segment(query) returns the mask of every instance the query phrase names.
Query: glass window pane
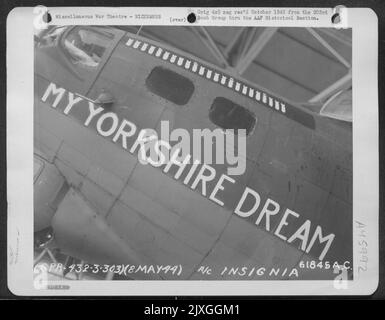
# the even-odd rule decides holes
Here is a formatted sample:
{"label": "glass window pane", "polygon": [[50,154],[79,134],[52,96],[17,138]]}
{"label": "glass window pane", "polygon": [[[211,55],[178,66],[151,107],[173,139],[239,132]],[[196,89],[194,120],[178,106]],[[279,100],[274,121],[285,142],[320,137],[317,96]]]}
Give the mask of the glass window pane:
{"label": "glass window pane", "polygon": [[256,122],[255,116],[249,111],[245,108],[225,98],[221,97],[216,97],[210,109],[209,113],[209,117],[212,122],[220,127],[224,129],[245,129],[247,135],[253,130]]}
{"label": "glass window pane", "polygon": [[64,45],[67,51],[70,56],[71,62],[76,65],[87,68],[96,68],[99,64],[105,51],[109,47],[112,40],[113,36],[105,33],[99,32],[85,28],[76,28],[69,33],[64,41]]}
{"label": "glass window pane", "polygon": [[146,84],[149,90],[153,93],[178,105],[185,105],[190,99],[194,91],[194,86],[191,80],[179,74],[167,69],[160,67],[155,67],[150,74],[146,80]]}
{"label": "glass window pane", "polygon": [[66,30],[67,26],[64,26],[60,27],[56,27],[52,28],[49,32],[42,37],[40,42],[39,43],[39,47],[50,47],[57,44],[57,41],[60,35]]}

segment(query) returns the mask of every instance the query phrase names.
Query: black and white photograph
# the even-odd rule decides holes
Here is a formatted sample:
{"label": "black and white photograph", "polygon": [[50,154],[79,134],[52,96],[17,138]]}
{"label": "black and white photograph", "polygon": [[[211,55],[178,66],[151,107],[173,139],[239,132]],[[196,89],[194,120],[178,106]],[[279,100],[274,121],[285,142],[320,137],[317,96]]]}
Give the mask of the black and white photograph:
{"label": "black and white photograph", "polygon": [[[206,23],[203,10],[188,10],[185,24],[149,23],[139,24],[59,23],[61,19],[78,19],[77,10],[51,13],[55,21],[42,28],[33,28],[32,109],[33,203],[28,236],[32,270],[33,290],[65,293],[78,283],[95,288],[102,283],[143,286],[153,284],[158,287],[182,283],[187,287],[232,283],[250,286],[281,284],[280,293],[288,285],[317,283],[314,290],[348,289],[349,284],[359,280],[367,248],[358,236],[366,236],[368,222],[356,216],[360,194],[355,187],[357,175],[364,189],[363,163],[352,154],[362,122],[370,126],[371,121],[353,116],[363,108],[372,108],[355,102],[364,89],[355,86],[356,64],[353,59],[354,27],[278,25],[223,23],[219,25]],[[270,11],[272,17],[306,16],[306,11]],[[267,11],[263,9],[249,9],[243,13],[260,20]],[[11,245],[11,262],[17,261],[17,250]],[[375,212],[368,206],[368,219],[374,223]],[[154,12],[144,19],[158,19]],[[314,16],[330,11],[314,10]]]}
{"label": "black and white photograph", "polygon": [[334,276],[334,268],[342,266],[350,276],[352,264],[352,96],[351,73],[351,30],[296,28],[143,26],[139,27],[55,26],[36,36],[35,56],[34,145],[34,217],[35,267],[42,263],[49,264],[51,277],[86,279],[249,279],[321,279]]}

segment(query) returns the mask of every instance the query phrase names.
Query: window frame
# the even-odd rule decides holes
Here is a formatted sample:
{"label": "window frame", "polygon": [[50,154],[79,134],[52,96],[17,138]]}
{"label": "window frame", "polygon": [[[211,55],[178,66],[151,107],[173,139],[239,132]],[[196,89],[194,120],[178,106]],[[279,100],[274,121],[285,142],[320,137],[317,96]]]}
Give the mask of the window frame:
{"label": "window frame", "polygon": [[348,116],[341,114],[331,112],[327,110],[330,104],[331,103],[336,99],[346,92],[345,90],[340,90],[327,99],[326,101],[321,108],[319,112],[319,115],[326,118],[342,121],[349,123],[353,123],[353,117],[352,119],[353,114],[352,105],[350,110],[351,112]]}
{"label": "window frame", "polygon": [[[107,63],[113,52],[125,34],[124,30],[115,29],[111,29],[111,34],[113,34],[113,38],[111,39],[111,43],[108,47],[104,53],[102,58],[95,70],[89,72],[85,71],[81,72],[71,61],[71,58],[65,46],[64,42],[67,37],[73,30],[77,28],[90,29],[88,25],[82,26],[76,25],[78,26],[71,26],[65,31],[61,34],[58,40],[58,47],[61,55],[65,61],[66,64],[72,73],[81,80],[84,81],[84,89],[79,93],[84,94],[88,93],[91,89],[94,83],[98,77],[106,63]],[[100,28],[104,28],[101,25]],[[92,28],[91,30],[95,32]]]}
{"label": "window frame", "polygon": [[[241,129],[246,129],[246,137],[247,137],[251,136],[254,132],[257,124],[257,116],[251,111],[247,108],[225,97],[221,96],[216,96],[213,100],[210,106],[209,111],[208,117],[211,123],[212,123],[219,128],[223,130],[234,130],[234,134],[238,136],[238,130]],[[221,126],[212,120],[211,114],[214,104],[217,99],[223,99],[233,104],[239,108],[241,108],[249,115],[254,119],[253,125],[249,131],[247,133],[247,129],[245,128],[231,129],[233,128],[225,128]]]}
{"label": "window frame", "polygon": [[50,35],[56,30],[63,28],[63,32],[61,32],[55,40],[53,44],[44,46],[41,47],[52,47],[57,46],[60,41],[62,35],[68,30],[65,29],[69,27],[66,26],[55,26],[49,29],[45,32],[40,35],[41,39],[45,39],[46,37]]}

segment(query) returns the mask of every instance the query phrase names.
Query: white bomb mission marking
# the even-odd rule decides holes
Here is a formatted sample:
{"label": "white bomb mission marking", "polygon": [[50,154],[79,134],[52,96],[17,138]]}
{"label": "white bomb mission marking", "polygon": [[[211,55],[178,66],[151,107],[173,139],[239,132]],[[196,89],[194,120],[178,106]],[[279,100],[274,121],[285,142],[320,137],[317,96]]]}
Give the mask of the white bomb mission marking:
{"label": "white bomb mission marking", "polygon": [[[167,173],[174,166],[178,169],[173,177],[177,180],[181,178],[182,174],[186,174],[181,182],[194,190],[201,184],[201,194],[222,207],[226,204],[218,198],[221,192],[230,184],[235,184],[236,180],[222,173],[218,178],[215,168],[199,161],[193,161],[191,167],[186,166],[192,157],[188,154],[183,158],[179,158],[179,149],[171,154],[171,158],[166,161],[155,161],[152,157],[146,157],[150,141],[152,146],[158,145],[157,148],[169,146],[162,140],[154,139],[147,129],[139,130],[135,124],[127,119],[121,118],[114,112],[102,113],[104,109],[63,88],[57,87],[54,83],[50,83],[42,96],[41,100],[47,103],[64,114],[78,120],[86,127],[90,127],[103,137],[111,139],[115,143],[121,140],[121,147],[132,154],[137,152],[139,161],[143,164],[149,164],[155,167],[162,167],[162,172]],[[314,255],[314,251],[320,252],[318,259],[323,260],[330,248],[335,237],[334,233],[325,236],[321,226],[316,226],[315,231],[311,232],[312,228],[310,220],[306,220],[295,232],[289,235],[285,233],[285,229],[293,219],[298,219],[300,214],[282,206],[271,198],[262,199],[258,192],[250,188],[246,187],[234,210],[235,214],[250,221],[252,219],[254,224],[266,230],[287,243],[291,243],[301,250]],[[82,120],[77,113],[70,114],[77,108],[81,108],[85,115]],[[217,181],[214,188],[209,193],[207,183]],[[277,227],[272,231],[272,220],[278,221]],[[134,138],[134,142],[129,148],[127,138]],[[107,121],[112,124],[106,128],[102,125]],[[89,124],[96,123],[95,129]],[[319,251],[319,246],[323,244],[323,248]],[[59,109],[59,104],[64,107]],[[139,160],[146,160],[144,163]],[[68,99],[63,99],[66,95]]]}

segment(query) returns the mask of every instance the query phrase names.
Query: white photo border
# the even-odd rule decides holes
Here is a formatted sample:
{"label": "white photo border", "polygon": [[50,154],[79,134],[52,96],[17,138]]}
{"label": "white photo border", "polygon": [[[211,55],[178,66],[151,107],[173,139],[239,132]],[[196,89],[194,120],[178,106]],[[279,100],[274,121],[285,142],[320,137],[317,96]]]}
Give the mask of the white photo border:
{"label": "white photo border", "polygon": [[[353,255],[354,280],[348,281],[347,289],[336,289],[333,281],[292,280],[288,281],[228,281],[196,281],[192,280],[180,281],[175,280],[169,281],[66,281],[65,285],[70,285],[70,290],[36,290],[33,285],[33,114],[34,91],[33,86],[33,22],[37,15],[33,13],[34,8],[15,8],[9,14],[7,20],[7,162],[8,224],[7,229],[8,287],[14,295],[42,296],[111,295],[163,295],[167,296],[222,295],[370,295],[377,289],[379,276],[379,173],[378,132],[378,17],[372,9],[364,8],[346,8],[347,27],[352,28],[353,116]],[[50,12],[118,12],[128,9],[131,13],[140,12],[160,12],[165,15],[164,24],[169,24],[169,16],[186,16],[190,12],[200,8],[104,8],[69,7],[65,8],[49,8]],[[357,220],[366,225],[367,261],[367,269],[363,272],[359,230],[355,226]],[[302,21],[295,27],[333,27],[329,16],[319,21]],[[263,26],[287,26],[291,23],[277,21],[263,24]],[[82,24],[96,24],[94,20],[87,20]],[[176,22],[171,25],[187,25],[187,22]],[[65,284],[62,280],[51,284]],[[232,25],[216,22],[215,25]],[[262,26],[257,23],[247,25]],[[59,21],[64,25],[66,21]]]}

